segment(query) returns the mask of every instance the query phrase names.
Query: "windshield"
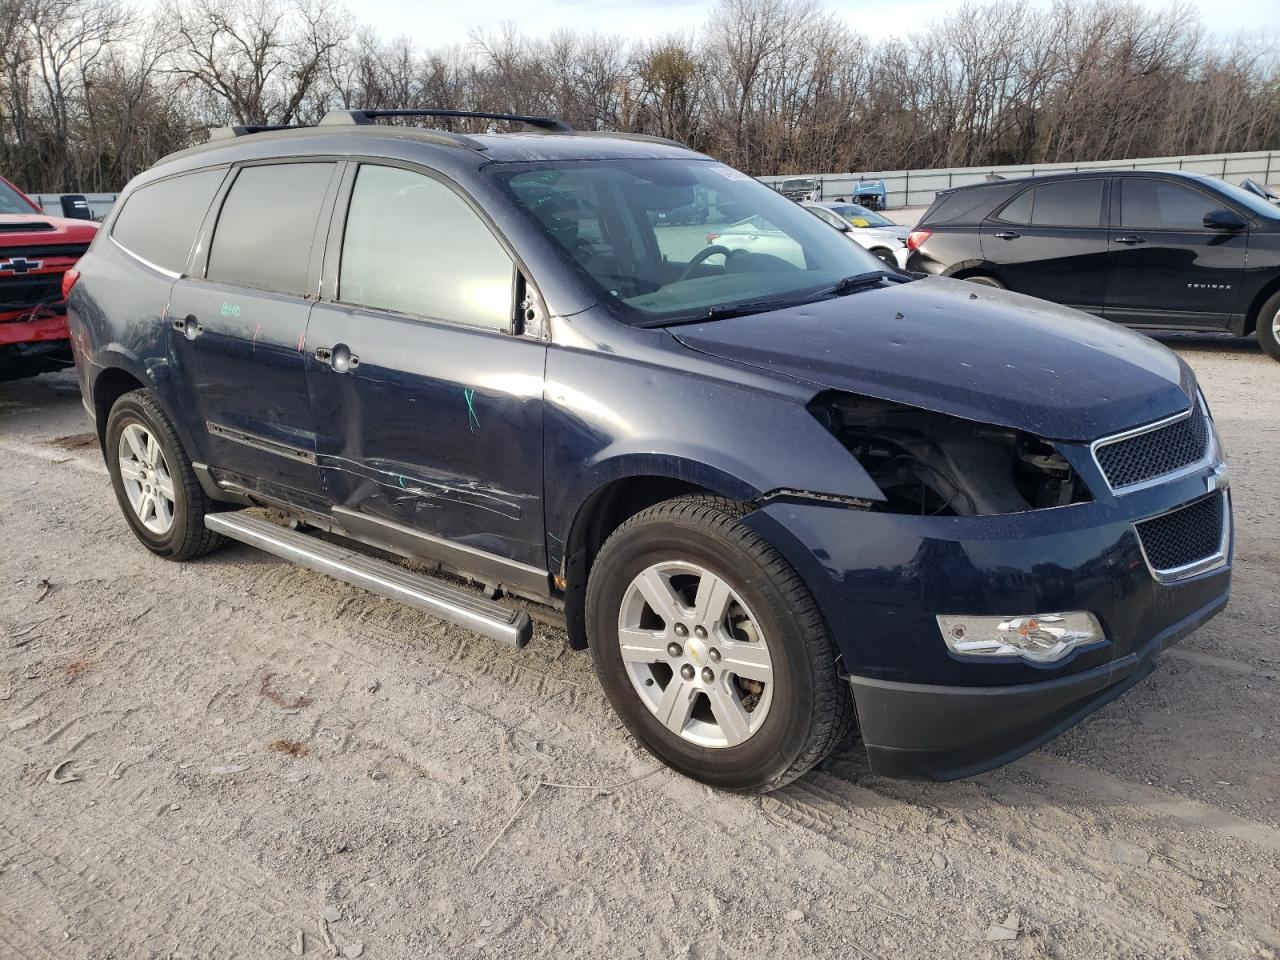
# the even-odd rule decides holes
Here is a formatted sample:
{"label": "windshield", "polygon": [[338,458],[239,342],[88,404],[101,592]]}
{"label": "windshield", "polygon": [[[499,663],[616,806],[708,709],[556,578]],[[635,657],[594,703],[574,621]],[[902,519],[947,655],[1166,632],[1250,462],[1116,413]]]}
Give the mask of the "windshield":
{"label": "windshield", "polygon": [[4,181],[0,179],[0,214],[31,214],[36,212],[26,198]]}
{"label": "windshield", "polygon": [[895,226],[892,221],[858,204],[843,204],[830,207],[832,211],[856,227],[861,228]]}
{"label": "windshield", "polygon": [[486,170],[539,229],[564,251],[567,259],[613,312],[627,322],[646,326],[700,319],[724,310],[759,311],[801,302],[847,277],[885,269],[883,263],[796,204],[744,174],[720,163],[689,159],[646,159],[609,161],[565,161],[492,165]]}

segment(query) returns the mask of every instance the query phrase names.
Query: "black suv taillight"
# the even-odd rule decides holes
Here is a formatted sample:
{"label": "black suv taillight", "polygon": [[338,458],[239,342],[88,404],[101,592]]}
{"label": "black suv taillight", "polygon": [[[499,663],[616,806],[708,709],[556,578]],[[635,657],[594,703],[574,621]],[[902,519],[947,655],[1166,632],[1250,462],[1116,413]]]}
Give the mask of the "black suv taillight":
{"label": "black suv taillight", "polygon": [[906,245],[910,251],[916,251],[923,243],[927,241],[932,234],[930,229],[921,228],[913,230],[910,232],[906,240]]}

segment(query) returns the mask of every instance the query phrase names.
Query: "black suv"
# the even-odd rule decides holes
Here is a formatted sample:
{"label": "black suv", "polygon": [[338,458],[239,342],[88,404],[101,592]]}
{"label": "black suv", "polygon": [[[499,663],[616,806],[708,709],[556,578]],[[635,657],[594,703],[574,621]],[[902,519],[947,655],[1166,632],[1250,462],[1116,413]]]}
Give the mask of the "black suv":
{"label": "black suv", "polygon": [[1231,332],[1243,336],[1255,332],[1266,353],[1280,361],[1280,208],[1253,192],[1199,174],[1149,171],[1097,171],[988,182],[939,193],[909,238],[908,270],[975,281],[1047,299],[1135,327]]}
{"label": "black suv", "polygon": [[[380,112],[338,112],[311,128],[233,132],[164,160],[130,184],[83,261],[68,300],[78,372],[124,517],[142,544],[161,557],[190,561],[232,537],[418,607],[516,648],[531,636],[521,597],[563,612],[571,646],[590,648],[602,686],[633,734],[672,768],[724,788],[770,790],[811,768],[857,723],[875,772],[945,778],[987,770],[1043,743],[1153,670],[1159,652],[1216,613],[1228,600],[1232,538],[1230,498],[1214,426],[1191,369],[1160,344],[1047,303],[944,279],[910,280],[751,177],[670,141],[573,132],[554,120],[519,118],[531,131],[469,135],[378,123]],[[729,249],[705,238],[729,214],[756,217],[788,242],[788,255]],[[700,199],[709,224],[673,225],[660,217]],[[437,564],[458,576],[446,581],[412,572],[395,555]]]}

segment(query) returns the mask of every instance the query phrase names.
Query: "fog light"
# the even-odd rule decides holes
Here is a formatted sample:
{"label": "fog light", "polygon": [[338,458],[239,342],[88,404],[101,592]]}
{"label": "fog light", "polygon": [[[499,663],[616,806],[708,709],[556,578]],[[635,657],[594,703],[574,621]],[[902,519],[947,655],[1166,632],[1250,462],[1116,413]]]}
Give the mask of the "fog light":
{"label": "fog light", "polygon": [[1106,639],[1101,626],[1093,614],[1083,611],[1006,617],[938,615],[936,619],[948,648],[960,657],[983,658],[1017,656],[1033,662],[1046,663],[1059,660],[1078,647],[1087,645]]}

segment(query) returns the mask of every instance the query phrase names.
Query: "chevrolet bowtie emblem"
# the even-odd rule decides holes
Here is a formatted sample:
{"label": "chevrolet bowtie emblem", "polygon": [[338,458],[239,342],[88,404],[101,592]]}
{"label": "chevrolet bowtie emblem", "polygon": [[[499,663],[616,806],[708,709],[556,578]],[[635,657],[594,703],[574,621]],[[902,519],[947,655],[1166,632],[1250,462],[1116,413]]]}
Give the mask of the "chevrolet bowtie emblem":
{"label": "chevrolet bowtie emblem", "polygon": [[23,256],[0,260],[0,273],[6,272],[21,275],[40,269],[43,265],[43,261],[37,260],[29,260]]}

